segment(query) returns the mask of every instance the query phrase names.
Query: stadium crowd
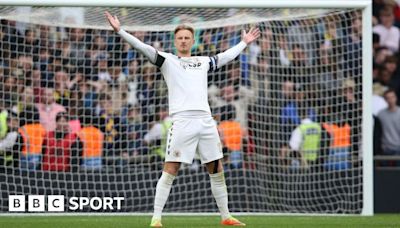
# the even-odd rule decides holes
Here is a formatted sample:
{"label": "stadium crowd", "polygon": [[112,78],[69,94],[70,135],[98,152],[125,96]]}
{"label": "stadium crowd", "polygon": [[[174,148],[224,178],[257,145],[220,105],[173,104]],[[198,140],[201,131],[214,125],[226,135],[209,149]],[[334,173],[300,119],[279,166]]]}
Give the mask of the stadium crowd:
{"label": "stadium crowd", "polygon": [[[399,28],[400,24],[400,3],[397,1],[389,1],[379,0],[373,2],[373,97],[372,104],[374,119],[374,154],[379,155],[396,156],[400,155],[400,110],[398,107],[399,102],[397,98],[400,96],[400,72],[398,68],[399,58],[399,54],[400,32]],[[389,161],[382,161],[377,165],[384,166],[399,166],[400,164],[396,159]]]}
{"label": "stadium crowd", "polygon": [[[0,148],[2,170],[10,168],[67,172],[82,170],[122,169],[129,165],[146,165],[157,168],[163,159],[167,138],[167,132],[172,123],[168,115],[167,88],[158,69],[151,64],[112,31],[71,27],[54,27],[43,25],[23,24],[3,19],[0,25],[0,79],[1,83]],[[262,36],[258,42],[252,45],[232,63],[209,75],[209,102],[220,132],[227,168],[256,168],[256,158],[292,170],[307,169],[345,170],[360,164],[361,103],[361,18],[358,11],[329,16],[323,19],[303,19],[291,22],[279,21],[261,23]],[[374,108],[374,112],[377,129],[375,154],[400,154],[400,131],[396,96],[400,93],[397,67],[400,32],[398,28],[400,15],[398,6],[387,4],[382,1],[373,1],[378,7],[374,7]],[[240,39],[241,26],[227,26],[218,28],[199,30],[196,34],[197,43],[193,51],[194,55],[212,56],[238,43]],[[160,50],[174,52],[171,32],[133,31],[132,35]],[[395,116],[391,110],[397,109]]]}

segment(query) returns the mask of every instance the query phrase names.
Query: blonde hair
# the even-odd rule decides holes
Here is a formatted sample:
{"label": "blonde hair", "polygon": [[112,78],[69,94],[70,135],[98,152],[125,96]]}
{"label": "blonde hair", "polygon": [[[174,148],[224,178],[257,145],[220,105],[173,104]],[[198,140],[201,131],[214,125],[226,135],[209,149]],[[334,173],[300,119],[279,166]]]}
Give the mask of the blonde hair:
{"label": "blonde hair", "polygon": [[184,24],[180,24],[182,25],[177,26],[174,31],[174,35],[181,30],[187,30],[191,32],[194,37],[194,28],[190,26]]}

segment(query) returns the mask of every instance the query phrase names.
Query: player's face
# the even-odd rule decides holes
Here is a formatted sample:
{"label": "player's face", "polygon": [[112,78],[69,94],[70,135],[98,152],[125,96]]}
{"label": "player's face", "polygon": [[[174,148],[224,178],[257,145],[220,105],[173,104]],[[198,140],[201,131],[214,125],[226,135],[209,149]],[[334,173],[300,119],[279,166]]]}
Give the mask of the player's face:
{"label": "player's face", "polygon": [[190,51],[194,43],[194,38],[192,33],[188,30],[179,30],[175,35],[175,41],[174,39],[175,46],[177,49],[178,53],[185,54],[191,53],[190,52]]}

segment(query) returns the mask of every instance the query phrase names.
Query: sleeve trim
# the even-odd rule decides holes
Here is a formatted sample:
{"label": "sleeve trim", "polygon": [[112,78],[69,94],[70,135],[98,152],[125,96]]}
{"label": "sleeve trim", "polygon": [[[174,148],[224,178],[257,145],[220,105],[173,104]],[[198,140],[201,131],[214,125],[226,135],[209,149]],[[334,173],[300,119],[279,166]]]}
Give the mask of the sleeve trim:
{"label": "sleeve trim", "polygon": [[217,67],[218,65],[218,56],[212,56],[214,57],[210,57],[210,64],[209,62],[210,66],[209,68],[210,73],[211,71],[215,71],[219,68]]}
{"label": "sleeve trim", "polygon": [[164,57],[157,52],[156,57],[155,65],[160,68],[161,68],[165,60],[165,57]]}

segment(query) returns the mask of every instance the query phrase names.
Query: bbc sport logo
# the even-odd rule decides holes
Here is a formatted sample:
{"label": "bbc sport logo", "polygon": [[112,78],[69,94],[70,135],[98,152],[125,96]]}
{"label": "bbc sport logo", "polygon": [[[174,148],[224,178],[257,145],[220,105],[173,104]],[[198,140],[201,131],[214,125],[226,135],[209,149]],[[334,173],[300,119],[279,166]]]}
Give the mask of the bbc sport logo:
{"label": "bbc sport logo", "polygon": [[[53,212],[64,212],[66,207],[65,206],[66,200],[65,196],[61,195],[48,195],[47,197],[44,195],[28,195],[27,200],[25,195],[9,195],[9,212],[46,212],[44,211]],[[124,200],[124,197],[70,197],[67,201],[67,206],[70,211],[77,211],[89,208],[94,211],[103,210],[110,210],[112,211],[121,209],[121,205]],[[46,201],[47,203],[47,209],[46,206]]]}

